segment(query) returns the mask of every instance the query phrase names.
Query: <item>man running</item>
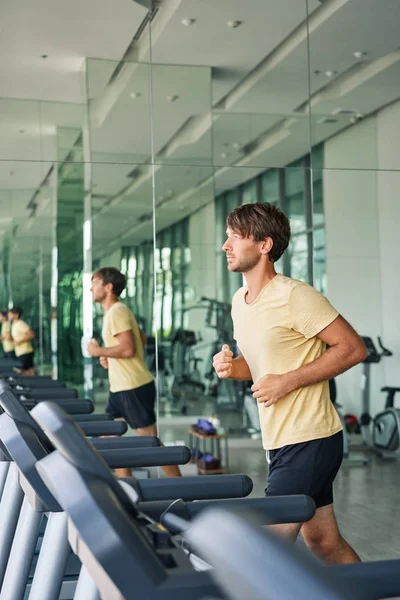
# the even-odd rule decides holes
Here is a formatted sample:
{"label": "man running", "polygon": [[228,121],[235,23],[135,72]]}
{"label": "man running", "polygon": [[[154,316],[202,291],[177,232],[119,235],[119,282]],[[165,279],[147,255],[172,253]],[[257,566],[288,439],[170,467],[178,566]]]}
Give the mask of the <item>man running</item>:
{"label": "man running", "polygon": [[[126,277],[114,267],[105,267],[94,273],[92,277],[92,285],[91,289],[94,302],[100,303],[104,311],[104,317],[102,333],[103,340],[105,345],[101,347],[96,340],[92,339],[87,348],[89,354],[93,357],[99,357],[101,365],[108,370],[110,393],[106,411],[113,419],[122,419],[141,436],[157,436],[157,431],[155,409],[156,393],[154,380],[144,361],[143,335],[132,312],[119,298],[126,285]],[[163,466],[164,472],[170,477],[181,476],[179,467],[173,466]],[[118,475],[122,477],[130,476],[132,472],[128,469],[118,469]]]}
{"label": "man running", "polygon": [[7,311],[0,311],[0,317],[1,329],[0,340],[2,343],[3,348],[4,356],[12,360],[15,360],[14,342],[12,341],[11,332],[11,324],[8,319],[8,315]]}
{"label": "man running", "polygon": [[31,376],[35,375],[34,362],[34,350],[31,341],[35,338],[35,334],[28,324],[21,318],[23,314],[22,308],[15,306],[9,310],[8,317],[11,323],[11,333],[13,344],[14,342],[15,356],[21,364],[21,368],[14,368],[15,371],[25,376]]}
{"label": "man running", "polygon": [[227,220],[227,239],[221,249],[226,253],[229,271],[243,273],[247,284],[238,290],[232,299],[232,315],[235,337],[241,354],[235,359],[227,344],[212,360],[218,377],[253,381],[253,394],[258,403],[263,442],[269,464],[269,471],[266,492],[267,496],[306,494],[314,499],[316,506],[315,516],[310,522],[302,524],[285,524],[273,526],[275,531],[295,541],[301,529],[304,540],[312,552],[329,564],[358,562],[360,558],[340,534],[333,509],[333,483],[341,465],[343,454],[343,438],[341,422],[329,396],[329,380],[364,360],[366,356],[366,349],[360,337],[323,295],[309,285],[276,273],[274,266],[288,247],[291,233],[289,220],[278,208],[267,203],[256,203],[239,206],[230,213]]}

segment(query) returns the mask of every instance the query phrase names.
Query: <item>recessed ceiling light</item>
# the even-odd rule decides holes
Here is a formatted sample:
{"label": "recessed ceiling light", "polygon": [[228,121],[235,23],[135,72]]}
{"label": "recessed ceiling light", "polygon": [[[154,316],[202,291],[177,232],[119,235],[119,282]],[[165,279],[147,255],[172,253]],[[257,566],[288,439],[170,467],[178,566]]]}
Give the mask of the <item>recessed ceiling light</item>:
{"label": "recessed ceiling light", "polygon": [[140,97],[141,95],[141,93],[137,92],[131,92],[129,95],[131,99],[135,100],[136,99]]}
{"label": "recessed ceiling light", "polygon": [[185,18],[181,20],[181,24],[187,27],[188,27],[194,24],[196,20],[192,18]]}
{"label": "recessed ceiling light", "polygon": [[238,150],[242,148],[242,144],[238,143],[239,142],[235,142],[233,143],[232,144],[232,148],[236,150]]}
{"label": "recessed ceiling light", "polygon": [[228,158],[228,154],[226,153],[221,153],[220,156],[223,160],[224,159]]}
{"label": "recessed ceiling light", "polygon": [[361,59],[367,56],[367,53],[362,51],[357,51],[353,53],[353,56],[358,59]]}
{"label": "recessed ceiling light", "polygon": [[331,70],[329,70],[325,72],[325,75],[330,78],[335,77],[333,76],[337,75],[337,71]]}
{"label": "recessed ceiling light", "polygon": [[175,102],[178,98],[179,100],[179,95],[170,95],[166,97],[169,102]]}
{"label": "recessed ceiling light", "polygon": [[230,20],[226,23],[227,25],[227,26],[231,28],[235,28],[239,27],[242,23],[242,21],[238,20]]}

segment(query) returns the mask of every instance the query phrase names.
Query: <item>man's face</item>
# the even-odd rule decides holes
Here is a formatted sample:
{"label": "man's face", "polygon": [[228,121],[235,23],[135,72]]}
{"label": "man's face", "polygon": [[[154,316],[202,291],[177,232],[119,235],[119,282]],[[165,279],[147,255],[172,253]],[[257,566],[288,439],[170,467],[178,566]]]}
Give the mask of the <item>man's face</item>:
{"label": "man's face", "polygon": [[107,296],[108,292],[109,284],[105,286],[103,280],[95,276],[92,280],[91,290],[94,302],[98,302],[100,303],[104,301]]}
{"label": "man's face", "polygon": [[227,239],[221,249],[226,253],[229,271],[234,272],[246,273],[254,268],[260,261],[262,254],[260,250],[260,242],[255,242],[252,236],[245,238],[239,233],[228,228],[226,232]]}
{"label": "man's face", "polygon": [[8,312],[8,320],[10,321],[14,321],[18,320],[18,315],[16,313]]}

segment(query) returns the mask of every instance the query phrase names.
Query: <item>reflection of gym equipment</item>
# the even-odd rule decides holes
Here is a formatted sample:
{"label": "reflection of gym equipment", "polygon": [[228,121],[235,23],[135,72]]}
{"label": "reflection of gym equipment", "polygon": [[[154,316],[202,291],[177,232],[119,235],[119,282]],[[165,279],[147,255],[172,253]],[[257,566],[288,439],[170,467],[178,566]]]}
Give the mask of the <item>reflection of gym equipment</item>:
{"label": "reflection of gym equipment", "polygon": [[400,426],[400,409],[394,408],[394,404],[395,394],[400,391],[399,387],[384,386],[381,390],[387,394],[384,410],[372,418],[370,414],[370,365],[379,363],[382,358],[392,356],[392,352],[383,346],[380,336],[378,342],[381,352],[377,350],[371,337],[362,337],[369,354],[363,363],[363,372],[361,382],[361,389],[363,412],[361,419],[361,431],[364,443],[369,448],[374,449],[381,458],[400,458],[400,440],[399,436]]}
{"label": "reflection of gym equipment", "polygon": [[198,400],[199,396],[203,396],[205,392],[205,386],[202,380],[202,376],[197,365],[204,360],[196,357],[193,348],[199,341],[194,331],[178,329],[175,333],[171,340],[171,364],[174,374],[174,378],[171,389],[172,396],[177,400],[182,399],[183,403],[182,412],[186,412],[187,408],[186,403],[192,400]]}
{"label": "reflection of gym equipment", "polygon": [[329,381],[330,398],[336,409],[343,426],[343,464],[350,466],[365,465],[370,462],[369,458],[363,455],[351,455],[350,452],[349,438],[348,434],[346,418],[342,414],[340,410],[343,406],[336,401],[337,393],[336,384],[334,378]]}
{"label": "reflection of gym equipment", "polygon": [[243,411],[244,393],[243,383],[228,379],[220,379],[218,378],[212,365],[213,360],[213,356],[219,352],[224,344],[228,344],[235,355],[236,344],[233,338],[233,334],[231,314],[231,305],[220,301],[202,296],[201,301],[207,310],[205,321],[205,326],[216,330],[217,337],[212,344],[208,362],[209,369],[205,376],[209,380],[208,394],[216,398],[216,410],[220,412],[223,411]]}
{"label": "reflection of gym equipment", "polygon": [[[211,344],[207,343],[201,344],[202,340],[201,335],[191,330],[181,328],[175,331],[169,342],[169,349],[163,343],[159,348],[159,366],[158,375],[161,392],[161,398],[169,398],[176,402],[184,402],[180,412],[186,413],[188,402],[208,398],[215,398],[215,410],[219,412],[224,411],[243,411],[244,396],[242,383],[231,380],[220,380],[217,376],[212,365],[214,355],[220,351],[223,344],[228,344],[235,351],[235,344],[233,337],[231,315],[231,305],[210,298],[202,297],[199,303],[182,309],[183,314],[193,310],[206,310],[205,321],[205,327],[216,330],[216,338]],[[204,376],[200,369],[200,365],[204,359],[197,356],[197,352],[208,347],[207,370]],[[155,372],[155,350],[148,346],[148,363],[151,370]],[[173,380],[169,388],[169,395],[166,389],[166,381],[171,374]],[[257,429],[258,425],[252,426],[253,419],[250,419],[250,427]]]}

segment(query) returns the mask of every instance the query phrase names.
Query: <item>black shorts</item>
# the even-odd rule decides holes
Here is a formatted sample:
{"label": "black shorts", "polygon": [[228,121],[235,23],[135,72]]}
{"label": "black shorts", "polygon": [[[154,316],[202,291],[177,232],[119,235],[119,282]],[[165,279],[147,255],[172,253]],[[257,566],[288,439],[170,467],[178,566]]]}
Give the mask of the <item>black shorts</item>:
{"label": "black shorts", "polygon": [[333,504],[333,483],[341,465],[343,457],[343,434],[341,430],[332,436],[302,443],[285,446],[279,449],[267,451],[267,458],[269,462],[269,471],[265,493],[269,496],[304,494],[310,496],[314,501],[317,508]]}
{"label": "black shorts", "polygon": [[15,360],[16,357],[15,352],[13,349],[12,351],[6,352],[4,352],[5,357],[12,360]]}
{"label": "black shorts", "polygon": [[156,397],[154,380],[147,384],[131,390],[116,392],[110,392],[106,412],[112,419],[123,418],[128,424],[133,429],[143,428],[155,424],[156,420],[155,409],[155,403]]}
{"label": "black shorts", "polygon": [[24,354],[20,356],[16,357],[16,358],[21,364],[21,369],[24,371],[30,369],[34,367],[34,353],[32,352],[30,353]]}

